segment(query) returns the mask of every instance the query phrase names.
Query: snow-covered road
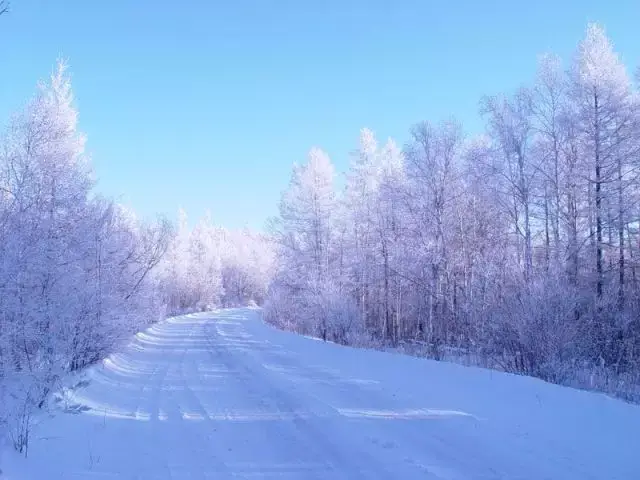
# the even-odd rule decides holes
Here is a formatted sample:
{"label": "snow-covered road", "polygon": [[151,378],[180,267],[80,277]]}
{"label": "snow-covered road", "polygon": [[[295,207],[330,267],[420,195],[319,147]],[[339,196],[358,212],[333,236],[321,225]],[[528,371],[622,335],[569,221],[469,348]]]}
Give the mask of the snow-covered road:
{"label": "snow-covered road", "polygon": [[262,323],[257,310],[239,309],[172,318],[141,333],[124,349],[87,372],[88,386],[76,390],[67,407],[76,413],[58,413],[37,427],[27,462],[12,458],[6,468],[9,478],[84,479],[199,479],[254,478],[327,479],[580,479],[640,479],[640,409],[606,397],[547,384],[537,380],[379,352],[351,349],[278,331]]}

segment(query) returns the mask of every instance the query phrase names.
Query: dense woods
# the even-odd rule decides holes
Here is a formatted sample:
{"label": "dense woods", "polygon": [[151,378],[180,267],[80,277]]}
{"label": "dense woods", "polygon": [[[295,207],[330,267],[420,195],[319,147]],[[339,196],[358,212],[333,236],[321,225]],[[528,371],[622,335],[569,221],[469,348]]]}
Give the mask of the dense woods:
{"label": "dense woods", "polygon": [[554,55],[540,56],[536,79],[513,92],[488,96],[480,100],[480,112],[487,128],[483,135],[468,136],[456,120],[418,123],[411,128],[408,142],[401,149],[391,140],[379,145],[372,131],[363,129],[342,191],[335,191],[335,171],[326,153],[314,147],[306,162],[293,169],[290,185],[282,197],[279,215],[270,226],[277,249],[278,270],[270,289],[264,316],[276,325],[342,343],[392,346],[439,359],[452,359],[539,377],[549,381],[613,392],[629,399],[640,399],[640,233],[639,228],[640,106],[637,90],[601,26],[591,24],[567,66]]}

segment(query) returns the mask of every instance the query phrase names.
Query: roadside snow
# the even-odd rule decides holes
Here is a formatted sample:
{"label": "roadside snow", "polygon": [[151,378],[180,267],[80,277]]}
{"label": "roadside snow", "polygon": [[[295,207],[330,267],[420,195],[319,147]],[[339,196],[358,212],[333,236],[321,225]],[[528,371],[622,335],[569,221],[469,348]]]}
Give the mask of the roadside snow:
{"label": "roadside snow", "polygon": [[53,418],[45,418],[34,434],[28,460],[6,451],[0,466],[6,479],[194,479],[251,478],[330,479],[493,479],[632,480],[640,478],[640,408],[605,396],[544,383],[536,379],[382,352],[346,348],[278,331],[261,322],[257,309],[237,309],[172,318],[137,335],[127,347],[86,372],[87,386],[69,390]]}

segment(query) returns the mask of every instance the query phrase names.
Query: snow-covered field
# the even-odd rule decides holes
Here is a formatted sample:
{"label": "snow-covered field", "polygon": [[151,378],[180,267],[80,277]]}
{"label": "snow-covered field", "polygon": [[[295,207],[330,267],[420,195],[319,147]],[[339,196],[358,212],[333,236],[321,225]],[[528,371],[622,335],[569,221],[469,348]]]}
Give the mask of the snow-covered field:
{"label": "snow-covered field", "polygon": [[7,479],[196,479],[253,478],[331,479],[524,479],[539,480],[640,479],[640,408],[604,396],[552,385],[535,379],[380,352],[352,349],[278,331],[262,323],[257,310],[238,309],[172,318],[139,334],[124,350],[87,371],[88,387],[77,389],[66,405],[75,413],[56,412],[53,417],[44,419],[35,431],[27,460],[5,451],[1,467]]}

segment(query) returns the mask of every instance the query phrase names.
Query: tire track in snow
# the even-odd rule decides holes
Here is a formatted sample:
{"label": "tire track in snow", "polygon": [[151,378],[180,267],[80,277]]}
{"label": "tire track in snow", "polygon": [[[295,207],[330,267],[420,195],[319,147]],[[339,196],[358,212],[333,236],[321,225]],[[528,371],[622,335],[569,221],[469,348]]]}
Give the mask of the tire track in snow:
{"label": "tire track in snow", "polygon": [[[364,448],[349,452],[345,452],[336,446],[334,434],[340,433],[341,429],[337,428],[344,420],[334,408],[298,388],[299,386],[288,381],[280,374],[266,368],[260,358],[261,349],[253,349],[240,353],[235,352],[224,343],[234,336],[242,340],[250,340],[251,336],[242,326],[240,322],[233,322],[232,327],[234,332],[220,334],[217,327],[208,329],[212,348],[217,349],[218,357],[232,370],[241,370],[246,378],[251,381],[259,393],[261,405],[265,411],[281,412],[287,420],[285,422],[293,429],[291,442],[304,446],[305,450],[316,452],[316,456],[321,459],[332,471],[331,478],[389,479],[397,478],[397,472],[389,471],[387,466],[383,465]],[[353,432],[348,432],[349,438],[353,438]],[[327,478],[325,473],[317,478]],[[354,461],[354,452],[359,461]],[[357,442],[363,446],[365,442]]]}
{"label": "tire track in snow", "polygon": [[[228,397],[242,400],[243,404],[239,408],[227,407],[222,428],[230,433],[232,429],[248,430],[254,441],[261,445],[262,454],[281,459],[279,465],[275,466],[263,463],[259,465],[261,476],[272,478],[298,478],[313,479],[338,478],[325,458],[316,454],[310,457],[310,453],[318,450],[296,429],[294,409],[290,408],[283,408],[265,400],[274,394],[261,387],[259,378],[242,361],[238,361],[237,354],[225,345],[225,338],[211,332],[216,329],[214,323],[208,323],[203,327],[209,346],[209,355],[214,364],[222,364],[227,372],[233,372],[225,380],[225,392]],[[236,474],[242,476],[247,471],[236,457]],[[279,445],[287,445],[287,451],[279,450]],[[300,462],[297,466],[293,463],[294,459]]]}
{"label": "tire track in snow", "polygon": [[[153,448],[158,448],[159,444],[164,451],[159,454],[155,452],[154,458],[161,457],[161,463],[156,469],[164,472],[164,478],[170,480],[174,478],[169,464],[170,449],[166,444],[168,429],[165,423],[167,419],[167,414],[161,407],[166,387],[165,387],[169,373],[170,367],[171,349],[166,345],[161,346],[154,347],[157,351],[153,353],[155,355],[158,368],[152,380],[152,389],[149,398],[150,403],[149,407],[151,427],[151,433],[153,438],[150,444]],[[162,438],[162,443],[157,440]],[[152,355],[149,351],[147,354]]]}
{"label": "tire track in snow", "polygon": [[[220,457],[220,452],[215,450],[217,446],[214,442],[214,434],[218,429],[194,389],[195,385],[204,391],[204,386],[195,361],[206,355],[200,353],[199,346],[200,342],[203,338],[202,331],[202,322],[194,320],[188,340],[198,339],[198,342],[187,342],[181,356],[178,380],[179,385],[181,413],[182,424],[189,433],[191,438],[190,449],[200,454],[194,461],[197,466],[197,478],[206,478],[210,474],[212,478],[217,478],[221,475],[229,476],[230,472]],[[208,460],[206,465],[202,463],[204,459]],[[192,439],[195,433],[196,438]]]}

